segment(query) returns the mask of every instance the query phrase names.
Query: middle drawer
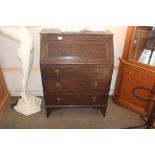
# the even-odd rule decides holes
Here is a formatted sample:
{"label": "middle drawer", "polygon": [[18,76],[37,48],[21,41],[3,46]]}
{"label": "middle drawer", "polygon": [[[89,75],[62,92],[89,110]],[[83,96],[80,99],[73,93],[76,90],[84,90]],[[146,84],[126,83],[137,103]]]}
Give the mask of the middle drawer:
{"label": "middle drawer", "polygon": [[91,79],[93,80],[87,79],[64,79],[60,80],[43,80],[44,92],[45,94],[58,93],[87,93],[108,93],[109,88],[110,84],[110,83],[108,79]]}

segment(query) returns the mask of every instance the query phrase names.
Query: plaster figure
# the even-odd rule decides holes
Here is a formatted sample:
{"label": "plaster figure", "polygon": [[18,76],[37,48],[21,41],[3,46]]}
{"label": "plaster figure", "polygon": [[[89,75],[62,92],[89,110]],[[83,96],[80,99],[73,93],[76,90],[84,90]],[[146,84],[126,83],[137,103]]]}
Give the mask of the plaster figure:
{"label": "plaster figure", "polygon": [[17,53],[18,56],[21,61],[23,75],[22,82],[21,97],[23,98],[19,99],[19,100],[16,106],[14,106],[14,108],[16,111],[25,115],[29,115],[37,112],[40,111],[41,99],[38,98],[34,96],[30,96],[27,94],[27,90],[28,80],[31,72],[33,61],[34,52],[33,49],[33,41],[32,37],[30,33],[26,27],[1,27],[0,29],[0,33],[5,35],[18,42],[19,43],[19,47]]}

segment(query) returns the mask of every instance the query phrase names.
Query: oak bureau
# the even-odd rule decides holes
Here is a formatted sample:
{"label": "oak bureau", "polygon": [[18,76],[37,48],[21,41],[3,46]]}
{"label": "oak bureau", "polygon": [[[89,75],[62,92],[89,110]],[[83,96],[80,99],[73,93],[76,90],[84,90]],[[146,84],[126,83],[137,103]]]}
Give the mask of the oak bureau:
{"label": "oak bureau", "polygon": [[113,69],[114,62],[113,45],[113,34],[107,30],[104,32],[80,31],[81,32],[62,32],[57,29],[45,29],[40,32],[41,37],[40,54],[40,64],[42,80],[43,89],[45,101],[45,105],[47,117],[49,116],[51,112],[57,109],[64,107],[93,107],[101,110],[102,114],[105,116],[107,105],[111,80]]}

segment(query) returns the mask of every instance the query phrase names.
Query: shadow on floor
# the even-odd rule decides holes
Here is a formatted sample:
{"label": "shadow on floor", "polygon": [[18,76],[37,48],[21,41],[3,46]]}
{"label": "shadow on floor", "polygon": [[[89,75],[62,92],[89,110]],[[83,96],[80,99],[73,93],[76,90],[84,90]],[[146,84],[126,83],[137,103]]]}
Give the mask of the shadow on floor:
{"label": "shadow on floor", "polygon": [[42,104],[42,111],[37,113],[30,116],[24,116],[18,113],[13,110],[10,105],[15,102],[18,98],[12,98],[10,103],[0,120],[0,128],[7,129],[117,129],[135,125],[143,124],[143,122],[139,117],[138,115],[126,109],[119,106],[115,105],[110,97],[108,101],[108,106],[105,117],[101,114],[100,110],[98,110],[90,108],[65,108],[52,112],[48,119],[47,117],[46,119],[46,114],[44,106],[44,101]]}

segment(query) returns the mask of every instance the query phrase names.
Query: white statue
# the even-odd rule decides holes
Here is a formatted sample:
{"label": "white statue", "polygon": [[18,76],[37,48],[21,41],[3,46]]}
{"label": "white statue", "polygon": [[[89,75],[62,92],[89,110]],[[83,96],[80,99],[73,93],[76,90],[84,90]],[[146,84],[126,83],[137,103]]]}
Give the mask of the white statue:
{"label": "white statue", "polygon": [[14,109],[18,112],[25,115],[30,115],[34,113],[38,112],[42,109],[40,109],[41,103],[41,99],[34,96],[31,96],[27,94],[27,87],[28,81],[30,74],[33,62],[33,57],[34,53],[33,48],[33,41],[32,37],[30,33],[26,27],[0,27],[0,33],[1,33],[9,37],[10,37],[18,42],[20,46],[19,47],[17,55],[21,61],[22,65],[22,69],[23,75],[22,84],[21,97],[23,97],[19,99],[16,106],[14,106]]}

